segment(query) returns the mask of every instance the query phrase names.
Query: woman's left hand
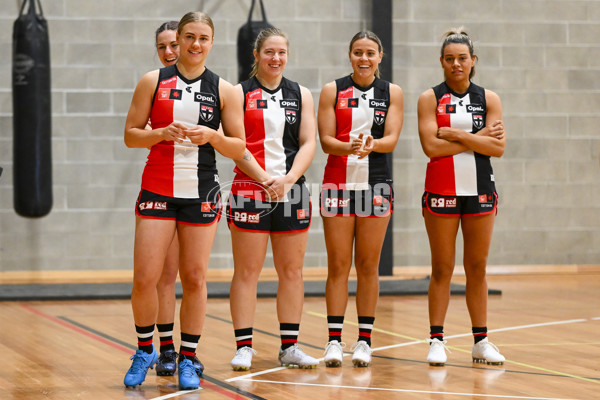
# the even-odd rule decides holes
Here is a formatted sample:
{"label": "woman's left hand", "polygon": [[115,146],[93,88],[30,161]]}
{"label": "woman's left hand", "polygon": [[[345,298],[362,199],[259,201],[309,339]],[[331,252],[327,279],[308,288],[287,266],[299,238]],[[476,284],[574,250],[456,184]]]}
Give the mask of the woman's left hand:
{"label": "woman's left hand", "polygon": [[210,142],[214,135],[219,133],[214,130],[205,126],[200,125],[196,125],[191,127],[186,128],[183,132],[190,140],[193,144],[198,145],[203,145]]}
{"label": "woman's left hand", "polygon": [[291,184],[287,183],[287,177],[283,177],[271,178],[268,180],[261,183],[265,188],[266,193],[269,201],[278,201],[282,200],[287,193],[291,188]]}
{"label": "woman's left hand", "polygon": [[369,155],[374,149],[374,145],[375,141],[373,137],[368,135],[364,143],[364,145],[355,153],[357,154],[359,159],[362,159]]}

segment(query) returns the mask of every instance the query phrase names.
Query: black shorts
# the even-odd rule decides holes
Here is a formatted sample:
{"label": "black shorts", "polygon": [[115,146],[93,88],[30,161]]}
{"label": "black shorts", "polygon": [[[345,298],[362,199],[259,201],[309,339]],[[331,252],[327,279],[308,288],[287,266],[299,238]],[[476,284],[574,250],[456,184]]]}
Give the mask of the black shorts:
{"label": "black shorts", "polygon": [[433,214],[444,216],[461,216],[484,215],[496,212],[497,208],[498,194],[495,192],[473,196],[450,196],[440,195],[428,192],[424,192],[422,199],[422,205],[423,211],[427,210]]}
{"label": "black shorts", "polygon": [[270,232],[281,233],[306,231],[310,226],[312,211],[310,199],[310,194],[306,186],[303,182],[302,184],[294,184],[287,194],[288,201],[283,202],[267,202],[237,195],[231,194],[227,203],[227,211],[226,213],[228,224],[232,224],[237,228],[241,230],[257,232]]}
{"label": "black shorts", "polygon": [[340,190],[334,187],[328,188],[326,183],[322,188],[320,202],[321,215],[324,217],[343,216],[374,217],[385,217],[389,215],[393,212],[393,189],[391,183],[377,183],[367,190]]}
{"label": "black shorts", "polygon": [[222,207],[220,193],[217,192],[216,195],[211,197],[214,202],[196,198],[177,198],[164,196],[141,189],[136,205],[136,215],[145,218],[165,219],[193,225],[208,225],[220,220]]}

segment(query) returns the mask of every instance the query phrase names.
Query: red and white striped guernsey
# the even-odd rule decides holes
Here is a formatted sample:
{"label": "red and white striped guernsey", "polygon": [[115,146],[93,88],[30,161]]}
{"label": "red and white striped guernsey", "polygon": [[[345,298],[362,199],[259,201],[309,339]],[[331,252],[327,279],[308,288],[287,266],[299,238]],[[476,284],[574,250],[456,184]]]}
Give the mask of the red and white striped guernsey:
{"label": "red and white striped guernsey", "polygon": [[[473,196],[481,194],[487,194],[495,191],[494,176],[489,156],[483,155],[470,150],[451,156],[437,157],[431,158],[427,166],[425,185],[425,191],[437,194],[451,196]],[[485,127],[487,112],[485,93],[484,88],[472,83],[464,94],[458,94],[454,92],[444,82],[433,88],[437,101],[437,107],[436,111],[438,127],[449,127],[461,129],[474,134]]]}
{"label": "red and white striped guernsey", "polygon": [[[181,143],[170,141],[162,141],[151,148],[142,177],[142,189],[166,196],[178,198],[200,198],[219,186],[214,149],[209,143],[201,146],[193,144],[188,140]],[[150,120],[151,126],[155,129],[165,127],[176,121],[190,126],[203,125],[216,130],[220,124],[220,111],[219,76],[207,69],[196,79],[188,80],[178,73],[176,64],[160,69],[158,82],[152,105]]]}
{"label": "red and white striped guernsey", "polygon": [[[369,87],[361,87],[354,83],[350,75],[335,80],[337,91],[335,105],[336,127],[336,139],[345,142],[349,142],[363,134],[363,142],[370,136],[377,140],[383,137],[386,119],[390,102],[389,87],[389,82],[376,78]],[[355,155],[342,156],[334,155],[329,155],[325,169],[323,184],[336,185],[338,190],[367,190],[372,185],[383,182],[392,183],[390,168],[384,153],[371,152],[367,157],[360,159]]]}
{"label": "red and white striped guernsey", "polygon": [[[270,90],[262,86],[257,79],[254,77],[241,83],[244,95],[244,120],[246,139],[246,146],[261,166],[273,178],[285,176],[291,168],[300,146],[299,141],[299,129],[301,120],[302,100],[300,87],[297,83],[284,78],[276,89]],[[264,200],[263,191],[259,189],[255,181],[237,167],[233,169],[236,173],[231,191],[234,194],[259,200]],[[296,183],[303,183],[305,179],[303,175]]]}

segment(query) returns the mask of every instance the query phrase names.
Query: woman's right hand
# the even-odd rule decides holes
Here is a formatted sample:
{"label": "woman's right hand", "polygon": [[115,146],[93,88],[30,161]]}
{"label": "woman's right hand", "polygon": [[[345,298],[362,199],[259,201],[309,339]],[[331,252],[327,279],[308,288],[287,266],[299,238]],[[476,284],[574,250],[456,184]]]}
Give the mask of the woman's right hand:
{"label": "woman's right hand", "polygon": [[179,122],[172,122],[171,124],[163,128],[162,129],[161,134],[162,138],[166,141],[173,141],[177,143],[182,143],[187,136],[182,132],[188,127],[186,125]]}

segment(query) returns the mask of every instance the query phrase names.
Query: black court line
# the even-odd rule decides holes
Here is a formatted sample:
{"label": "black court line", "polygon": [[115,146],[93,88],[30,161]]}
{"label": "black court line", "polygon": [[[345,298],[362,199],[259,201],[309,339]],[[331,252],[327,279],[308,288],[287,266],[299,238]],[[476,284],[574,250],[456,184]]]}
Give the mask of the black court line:
{"label": "black court line", "polygon": [[[132,345],[92,328],[63,316],[58,316],[57,318],[103,338],[110,341],[130,349],[135,352],[137,350],[137,346]],[[267,400],[267,399],[247,391],[238,388],[232,385],[203,373],[202,379],[214,384],[222,388],[254,400]]]}

